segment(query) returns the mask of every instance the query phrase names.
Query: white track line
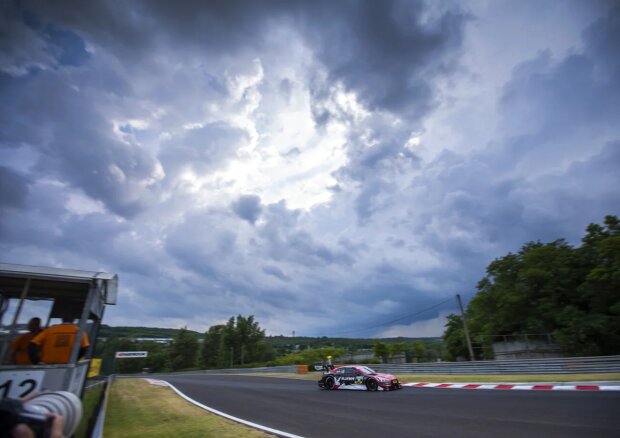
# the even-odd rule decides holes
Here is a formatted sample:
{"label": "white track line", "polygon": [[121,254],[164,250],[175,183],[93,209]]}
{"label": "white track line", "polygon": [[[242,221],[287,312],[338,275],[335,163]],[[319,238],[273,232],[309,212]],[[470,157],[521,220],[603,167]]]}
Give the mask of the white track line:
{"label": "white track line", "polygon": [[185,400],[203,409],[212,413],[226,418],[231,420],[248,426],[257,429],[280,436],[288,438],[303,438],[303,437],[275,429],[271,428],[236,417],[217,410],[207,406],[187,396],[167,381],[150,379],[144,379],[153,384],[162,385],[158,382],[164,382],[175,392]]}

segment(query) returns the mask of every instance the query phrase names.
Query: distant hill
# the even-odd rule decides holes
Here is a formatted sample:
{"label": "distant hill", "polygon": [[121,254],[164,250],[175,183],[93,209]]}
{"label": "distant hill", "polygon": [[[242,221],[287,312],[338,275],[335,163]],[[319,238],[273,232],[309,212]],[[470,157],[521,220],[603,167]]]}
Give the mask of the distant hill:
{"label": "distant hill", "polygon": [[[105,325],[102,325],[99,332],[99,336],[103,338],[174,338],[181,329],[145,327],[113,327]],[[201,333],[190,330],[188,331],[197,335],[202,335]]]}
{"label": "distant hill", "polygon": [[[343,347],[341,348],[360,350],[373,348],[375,342],[379,340],[388,344],[397,343],[404,343],[410,344],[415,341],[421,340],[426,345],[430,347],[432,345],[441,346],[441,338],[418,338],[406,337],[384,338],[379,339],[371,338],[358,338],[304,337],[302,336],[294,337],[278,335],[280,336],[267,336],[266,341],[270,343],[275,350],[286,350],[300,348]],[[99,332],[99,336],[105,338],[174,338],[181,329],[148,327],[113,327],[106,325],[102,325]],[[188,331],[202,338],[203,333],[190,330]]]}
{"label": "distant hill", "polygon": [[298,337],[272,336],[266,338],[276,349],[281,348],[286,348],[292,346],[298,346],[301,348],[318,348],[331,346],[352,349],[372,349],[376,341],[381,341],[387,344],[400,343],[405,343],[410,344],[415,341],[421,341],[428,345],[437,343],[441,344],[441,338],[418,338],[406,337],[384,338],[341,338],[319,337]]}

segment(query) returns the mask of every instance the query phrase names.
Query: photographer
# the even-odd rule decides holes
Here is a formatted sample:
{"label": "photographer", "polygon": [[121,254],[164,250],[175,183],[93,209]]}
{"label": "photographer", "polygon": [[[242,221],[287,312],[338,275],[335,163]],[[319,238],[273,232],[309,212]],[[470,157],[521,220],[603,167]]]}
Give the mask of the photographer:
{"label": "photographer", "polygon": [[5,438],[60,438],[73,436],[79,425],[83,412],[82,402],[75,394],[65,391],[45,391],[40,393],[33,394],[21,399],[7,398],[0,401],[0,437]]}
{"label": "photographer", "polygon": [[[64,423],[64,419],[61,415],[50,413],[46,415],[51,419],[51,427],[50,438],[64,438],[63,433]],[[34,431],[27,425],[22,423],[17,425],[11,430],[11,434],[12,438],[36,438]]]}

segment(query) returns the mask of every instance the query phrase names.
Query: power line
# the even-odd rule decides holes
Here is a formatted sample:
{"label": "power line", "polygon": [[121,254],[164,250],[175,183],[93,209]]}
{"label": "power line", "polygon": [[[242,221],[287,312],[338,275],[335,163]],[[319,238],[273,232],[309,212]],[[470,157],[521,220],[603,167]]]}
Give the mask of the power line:
{"label": "power line", "polygon": [[389,321],[376,325],[360,329],[358,329],[342,332],[337,332],[336,335],[346,334],[351,333],[370,330],[372,329],[381,327],[392,324],[399,321],[419,315],[430,310],[432,310],[448,302],[453,301],[454,298],[450,298],[443,301],[425,309],[419,311],[415,313],[406,315],[393,320]]}

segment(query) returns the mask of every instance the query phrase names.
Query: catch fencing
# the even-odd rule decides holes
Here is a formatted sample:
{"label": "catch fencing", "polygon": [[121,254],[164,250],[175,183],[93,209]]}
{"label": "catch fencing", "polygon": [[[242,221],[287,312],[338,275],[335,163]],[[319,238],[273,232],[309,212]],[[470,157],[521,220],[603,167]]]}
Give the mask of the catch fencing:
{"label": "catch fencing", "polygon": [[595,357],[550,358],[533,359],[465,362],[447,362],[408,364],[369,364],[369,366],[379,372],[386,372],[394,374],[563,374],[586,373],[620,373],[620,356],[600,356]]}

